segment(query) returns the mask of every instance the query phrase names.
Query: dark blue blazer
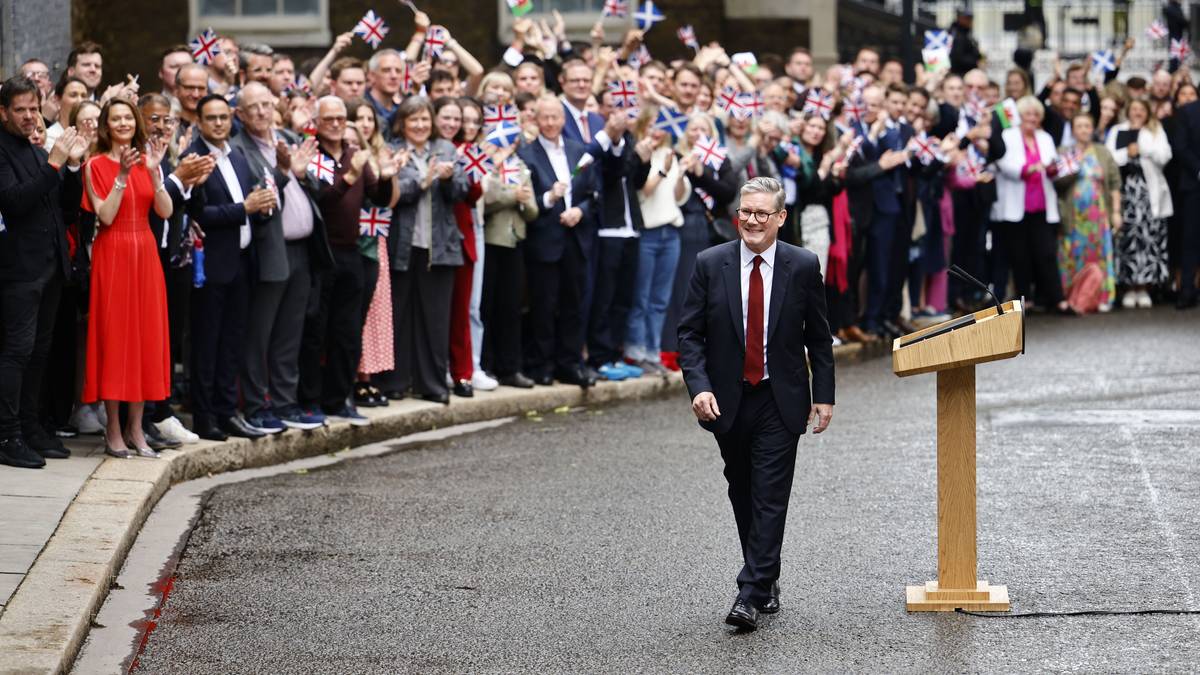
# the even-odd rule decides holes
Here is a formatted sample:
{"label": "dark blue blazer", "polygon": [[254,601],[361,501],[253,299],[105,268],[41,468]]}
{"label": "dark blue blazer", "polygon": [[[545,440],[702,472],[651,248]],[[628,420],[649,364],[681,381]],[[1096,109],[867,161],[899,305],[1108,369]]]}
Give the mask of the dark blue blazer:
{"label": "dark blue blazer", "polygon": [[[1200,191],[1200,101],[1187,104],[1175,111],[1176,124],[1170,140],[1174,158],[1178,161],[1180,178],[1179,183],[1180,189],[1185,192]],[[1188,218],[1195,218],[1197,214],[1188,214]]]}
{"label": "dark blue blazer", "polygon": [[[791,433],[804,434],[812,402],[834,404],[834,365],[831,334],[826,317],[825,288],[816,255],[810,251],[778,241],[776,250],[766,338],[768,380],[783,422]],[[740,239],[706,249],[698,255],[678,326],[679,360],[691,398],[705,391],[714,393],[721,414],[714,422],[701,422],[702,427],[717,434],[729,432],[736,418],[743,391],[743,367],[745,356],[745,337],[742,319]]]}
{"label": "dark blue blazer", "polygon": [[[905,167],[899,166],[882,174],[872,182],[872,192],[874,200],[874,210],[879,213],[894,214],[902,213],[901,205],[902,189],[907,179]],[[889,150],[903,150],[912,135],[911,127],[898,124],[894,127],[886,130],[884,134],[872,144],[868,136],[869,126],[860,121],[858,125],[858,132],[865,139],[862,148],[864,158],[868,161],[877,161],[883,153]]]}
{"label": "dark blue blazer", "polygon": [[[197,190],[203,190],[203,200],[193,200],[189,205],[189,217],[196,222],[204,232],[205,274],[209,282],[217,284],[232,282],[241,263],[240,226],[247,221],[244,203],[235,202],[219,170],[215,168],[206,181],[193,189],[193,194]],[[241,151],[231,146],[230,160],[244,195],[250,194],[257,182],[253,176],[248,163]],[[185,154],[194,152],[201,155],[211,154],[207,145],[199,135]],[[265,222],[260,213],[250,217],[251,227],[261,227]],[[248,251],[252,252],[254,244],[252,235]]]}
{"label": "dark blue blazer", "polygon": [[[550,209],[544,208],[543,195],[551,189],[557,178],[546,152],[539,139],[535,140],[520,147],[518,154],[530,169],[532,186],[540,209],[538,218],[527,225],[527,235],[524,245],[528,257],[538,262],[550,263],[560,261],[571,238],[577,241],[585,258],[590,256],[592,243],[595,236],[595,209],[597,200],[599,159],[572,179],[572,205],[580,208],[585,215],[573,229],[560,224],[559,217],[565,210],[565,200],[560,200]],[[573,170],[586,151],[584,145],[563,136],[564,148],[569,167]]]}
{"label": "dark blue blazer", "polygon": [[604,129],[605,121],[603,117],[593,112],[586,112],[590,133],[593,139],[589,142],[585,142],[579,127],[579,123],[565,103],[562,104],[565,120],[562,135],[571,140],[583,144],[588,152],[598,159],[600,159],[601,148],[595,137],[598,132]]}

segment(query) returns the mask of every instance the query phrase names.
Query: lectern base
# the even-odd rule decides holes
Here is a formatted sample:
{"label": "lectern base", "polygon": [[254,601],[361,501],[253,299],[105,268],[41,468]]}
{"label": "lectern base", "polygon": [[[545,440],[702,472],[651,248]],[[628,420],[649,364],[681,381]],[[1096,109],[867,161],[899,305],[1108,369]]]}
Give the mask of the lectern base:
{"label": "lectern base", "polygon": [[959,608],[971,611],[1009,611],[1010,607],[1007,586],[991,586],[985,581],[977,581],[977,589],[953,589],[939,590],[937,581],[931,581],[922,586],[906,586],[906,608],[908,612],[929,611],[953,611]]}

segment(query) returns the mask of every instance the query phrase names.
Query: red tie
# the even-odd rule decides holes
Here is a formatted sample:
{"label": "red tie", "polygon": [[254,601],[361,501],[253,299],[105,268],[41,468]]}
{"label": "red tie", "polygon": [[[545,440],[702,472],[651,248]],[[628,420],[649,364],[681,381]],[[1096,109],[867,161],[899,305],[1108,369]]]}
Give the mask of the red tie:
{"label": "red tie", "polygon": [[763,326],[764,320],[763,283],[759,268],[764,259],[756,254],[753,260],[754,266],[750,274],[746,327],[746,348],[743,372],[744,379],[752,385],[758,385],[763,378],[764,368]]}
{"label": "red tie", "polygon": [[585,112],[579,116],[579,126],[581,135],[585,143],[591,143],[591,137],[587,119],[587,113]]}

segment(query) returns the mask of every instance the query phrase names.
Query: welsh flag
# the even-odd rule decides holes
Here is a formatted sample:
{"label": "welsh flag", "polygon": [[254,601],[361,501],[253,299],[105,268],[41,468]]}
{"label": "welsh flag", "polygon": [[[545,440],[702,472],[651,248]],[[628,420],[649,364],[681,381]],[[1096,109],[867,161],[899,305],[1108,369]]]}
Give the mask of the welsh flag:
{"label": "welsh flag", "polygon": [[993,109],[993,113],[999,121],[1002,128],[1006,129],[1018,124],[1020,119],[1015,100],[1011,98],[1008,98],[995,105]]}
{"label": "welsh flag", "polygon": [[521,17],[533,10],[533,4],[532,0],[506,0],[509,7],[515,17]]}

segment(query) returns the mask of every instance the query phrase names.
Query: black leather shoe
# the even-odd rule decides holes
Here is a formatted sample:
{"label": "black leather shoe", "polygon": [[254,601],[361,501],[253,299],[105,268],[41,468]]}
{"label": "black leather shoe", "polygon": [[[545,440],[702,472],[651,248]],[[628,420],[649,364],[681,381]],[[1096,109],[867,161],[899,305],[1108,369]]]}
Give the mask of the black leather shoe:
{"label": "black leather shoe", "polygon": [[212,421],[206,422],[194,422],[194,432],[202,439],[212,441],[223,442],[228,440],[228,435]]}
{"label": "black leather shoe", "polygon": [[219,424],[220,430],[229,436],[253,439],[264,438],[267,434],[250,427],[240,418],[236,416],[223,419]]}
{"label": "black leather shoe", "polygon": [[759,611],[752,604],[738,597],[725,620],[726,624],[734,626],[744,630],[751,631],[756,631]]}
{"label": "black leather shoe", "polygon": [[780,588],[778,582],[774,582],[770,590],[770,594],[768,599],[760,609],[760,612],[764,614],[772,614],[777,613],[780,609]]}
{"label": "black leather shoe", "polygon": [[512,387],[528,389],[534,386],[534,381],[522,373],[518,372],[511,375],[504,376],[497,378],[500,385]]}
{"label": "black leather shoe", "polygon": [[450,397],[449,393],[442,392],[444,393],[434,393],[422,394],[418,397],[423,400],[437,403],[445,405],[448,405],[450,401]]}
{"label": "black leather shoe", "polygon": [[1200,302],[1200,296],[1195,296],[1188,298],[1181,295],[1176,302],[1176,309],[1181,311],[1191,309],[1197,307]]}
{"label": "black leather shoe", "polygon": [[468,398],[473,397],[473,386],[469,380],[459,380],[455,382],[452,390],[454,395],[459,397]]}
{"label": "black leather shoe", "polygon": [[182,446],[182,442],[169,440],[165,437],[148,421],[143,420],[143,434],[148,446],[155,451],[159,451],[169,449],[176,449]]}
{"label": "black leather shoe", "polygon": [[540,373],[532,376],[532,379],[535,384],[543,386],[549,386],[553,385],[553,376],[549,373]]}
{"label": "black leather shoe", "polygon": [[45,459],[65,459],[70,457],[70,452],[59,439],[48,434],[40,427],[31,432],[22,434],[25,446],[31,449]]}
{"label": "black leather shoe", "polygon": [[588,375],[581,367],[575,367],[561,370],[556,373],[556,379],[562,383],[576,385],[583,388],[587,388],[595,385],[596,380]]}
{"label": "black leather shoe", "polygon": [[406,396],[405,392],[397,390],[389,390],[384,392],[383,391],[383,396],[390,401],[394,401],[403,400]]}
{"label": "black leather shoe", "polygon": [[45,459],[37,452],[31,448],[19,437],[0,440],[0,464],[3,464],[20,468],[41,468],[45,466]]}

